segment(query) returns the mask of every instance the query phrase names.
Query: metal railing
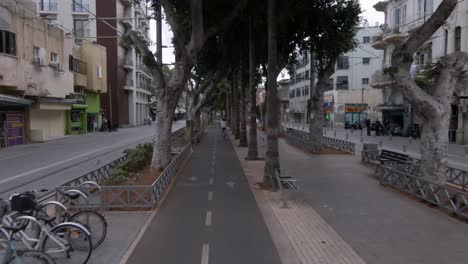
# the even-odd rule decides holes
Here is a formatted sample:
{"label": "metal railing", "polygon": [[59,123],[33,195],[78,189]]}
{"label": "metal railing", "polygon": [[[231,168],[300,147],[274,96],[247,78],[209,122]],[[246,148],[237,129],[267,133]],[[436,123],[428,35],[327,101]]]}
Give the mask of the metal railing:
{"label": "metal railing", "polygon": [[58,5],[57,3],[44,2],[41,2],[39,6],[40,6],[40,11],[46,11],[57,12],[58,8],[57,9]]}
{"label": "metal railing", "polygon": [[400,190],[408,193],[425,201],[450,211],[465,219],[468,219],[468,193],[463,192],[446,186],[435,183],[417,176],[400,171],[387,166],[381,166],[380,184],[385,185],[389,185]]}
{"label": "metal railing", "polygon": [[[461,190],[468,192],[468,171],[452,167],[448,167],[445,174],[447,183],[451,183],[459,186]],[[413,157],[408,157],[407,163],[397,166],[393,166],[394,169],[406,173],[413,175],[413,176],[421,178],[421,170],[420,166],[421,160]],[[361,153],[361,161],[364,163],[371,163],[376,164],[379,159],[379,153],[364,151],[364,149]]]}
{"label": "metal railing", "polygon": [[[316,152],[320,146],[314,145],[310,139],[309,133],[295,129],[289,128],[286,139],[287,142],[309,152]],[[349,153],[355,153],[355,145],[354,143],[339,139],[330,137],[322,136],[321,145],[325,146]]]}

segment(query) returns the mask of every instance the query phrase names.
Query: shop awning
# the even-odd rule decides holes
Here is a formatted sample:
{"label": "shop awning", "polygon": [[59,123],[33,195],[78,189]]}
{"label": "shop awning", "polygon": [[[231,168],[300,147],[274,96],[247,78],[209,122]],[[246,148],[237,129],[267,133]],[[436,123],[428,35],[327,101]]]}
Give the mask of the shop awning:
{"label": "shop awning", "polygon": [[401,111],[405,109],[405,107],[404,106],[396,105],[395,106],[389,105],[381,105],[377,107],[379,110],[384,111],[382,110],[393,111],[391,110],[396,111]]}
{"label": "shop awning", "polygon": [[84,109],[88,108],[88,105],[82,104],[72,104],[72,109]]}
{"label": "shop awning", "polygon": [[33,101],[31,100],[26,99],[9,95],[0,94],[0,105],[4,105],[23,106],[29,106],[33,104]]}

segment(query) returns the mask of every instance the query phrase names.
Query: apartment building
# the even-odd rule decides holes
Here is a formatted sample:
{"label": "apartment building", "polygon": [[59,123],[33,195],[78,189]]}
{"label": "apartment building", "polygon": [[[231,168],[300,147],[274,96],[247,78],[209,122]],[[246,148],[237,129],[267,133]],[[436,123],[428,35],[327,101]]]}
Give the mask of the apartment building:
{"label": "apartment building", "polygon": [[7,147],[26,143],[32,141],[43,141],[63,137],[65,132],[65,112],[70,109],[74,101],[66,98],[73,92],[73,73],[67,69],[69,54],[72,54],[73,40],[66,38],[63,30],[50,24],[36,16],[36,8],[34,2],[27,0],[14,1],[10,0],[2,0],[0,4],[0,147]]}
{"label": "apartment building", "polygon": [[144,124],[149,117],[149,113],[148,104],[152,95],[151,90],[153,89],[152,78],[148,70],[144,65],[142,58],[136,50],[124,39],[116,37],[130,30],[136,31],[141,38],[148,43],[150,43],[149,32],[149,20],[150,10],[147,8],[145,0],[137,4],[130,0],[97,0],[96,12],[98,17],[108,17],[117,19],[111,19],[104,21],[100,19],[97,23],[98,44],[107,47],[108,83],[109,92],[106,97],[101,98],[101,103],[106,114],[114,126],[135,126]]}
{"label": "apartment building", "polygon": [[[335,73],[331,76],[329,91],[325,91],[324,98],[325,117],[329,124],[341,127],[347,122],[351,124],[363,121],[368,118],[374,120],[382,117],[378,108],[382,101],[382,90],[373,89],[370,85],[370,80],[374,73],[381,68],[383,56],[383,51],[374,49],[371,45],[371,38],[381,30],[378,26],[371,27],[365,23],[358,31],[355,38],[357,43],[356,48],[338,58],[335,68]],[[310,96],[310,54],[301,57],[295,68],[295,74],[291,78],[291,83],[289,93],[289,114],[290,118],[289,122],[297,124],[303,124],[307,122],[308,108],[308,104]]]}
{"label": "apartment building", "polygon": [[55,25],[65,31],[66,39],[74,39],[74,46],[72,54],[68,54],[68,70],[73,71],[73,83],[74,91],[67,98],[77,101],[66,114],[66,134],[80,134],[98,131],[103,128],[103,121],[104,117],[100,102],[102,97],[107,91],[107,68],[106,61],[107,53],[105,47],[101,46],[97,44],[96,13],[96,0],[35,0],[38,16],[53,25]]}
{"label": "apartment building", "polygon": [[[378,11],[385,13],[385,23],[381,28],[381,32],[374,36],[372,46],[383,51],[384,55],[381,70],[374,75],[371,82],[372,87],[383,88],[384,103],[382,110],[384,114],[384,121],[403,124],[404,130],[408,130],[414,125],[421,125],[416,113],[411,112],[411,106],[396,89],[388,87],[389,81],[382,73],[384,69],[390,66],[392,53],[396,45],[402,43],[408,36],[422,25],[430,18],[441,2],[441,0],[388,0],[379,2],[373,7]],[[442,57],[456,51],[468,51],[467,33],[468,21],[466,17],[468,10],[468,1],[462,0],[458,4],[455,10],[443,26],[437,30],[429,40],[424,44],[414,56],[414,61],[411,74],[416,78],[424,77],[424,68],[436,62]],[[468,141],[468,102],[464,97],[468,92],[465,87],[456,93],[456,102],[452,106],[452,116],[449,135],[450,141],[462,144]]]}

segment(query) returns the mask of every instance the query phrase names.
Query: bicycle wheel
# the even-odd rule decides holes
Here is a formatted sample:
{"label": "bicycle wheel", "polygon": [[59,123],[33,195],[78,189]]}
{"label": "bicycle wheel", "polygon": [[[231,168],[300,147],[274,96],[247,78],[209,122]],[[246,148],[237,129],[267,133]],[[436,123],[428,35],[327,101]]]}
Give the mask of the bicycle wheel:
{"label": "bicycle wheel", "polygon": [[42,251],[48,254],[55,260],[57,264],[84,264],[88,262],[93,249],[91,237],[86,229],[78,224],[72,223],[64,223],[53,227],[50,231],[50,235],[45,236],[42,242]]}
{"label": "bicycle wheel", "polygon": [[[69,220],[72,222],[78,223],[82,225],[91,233],[91,237],[93,249],[95,249],[102,244],[106,237],[107,233],[107,223],[103,215],[99,213],[92,211],[86,210],[84,211],[80,211],[75,214],[71,216]],[[79,245],[73,245],[77,248],[79,248]],[[71,242],[73,243],[73,239]]]}
{"label": "bicycle wheel", "polygon": [[55,264],[56,262],[48,255],[42,252],[38,251],[26,251],[22,252],[17,252],[18,256],[17,257],[13,257],[8,263],[13,264]]}

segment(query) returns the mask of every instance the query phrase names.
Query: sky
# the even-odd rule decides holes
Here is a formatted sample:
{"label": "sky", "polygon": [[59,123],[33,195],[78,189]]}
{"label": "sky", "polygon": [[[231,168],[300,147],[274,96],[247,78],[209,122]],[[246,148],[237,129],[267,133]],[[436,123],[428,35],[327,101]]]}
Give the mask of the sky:
{"label": "sky", "polygon": [[[360,0],[362,11],[363,9],[362,17],[368,20],[369,24],[372,26],[377,23],[382,24],[384,21],[384,15],[382,12],[378,12],[374,10],[373,5],[382,0]],[[171,40],[173,35],[168,24],[164,22],[163,24],[162,43],[163,46],[172,46]],[[172,47],[163,48],[163,63],[166,64],[174,63],[174,51]],[[151,36],[150,37],[153,43],[157,42],[156,41],[156,24],[155,20],[150,20],[150,32]],[[152,48],[153,52],[155,49],[155,45]]]}

